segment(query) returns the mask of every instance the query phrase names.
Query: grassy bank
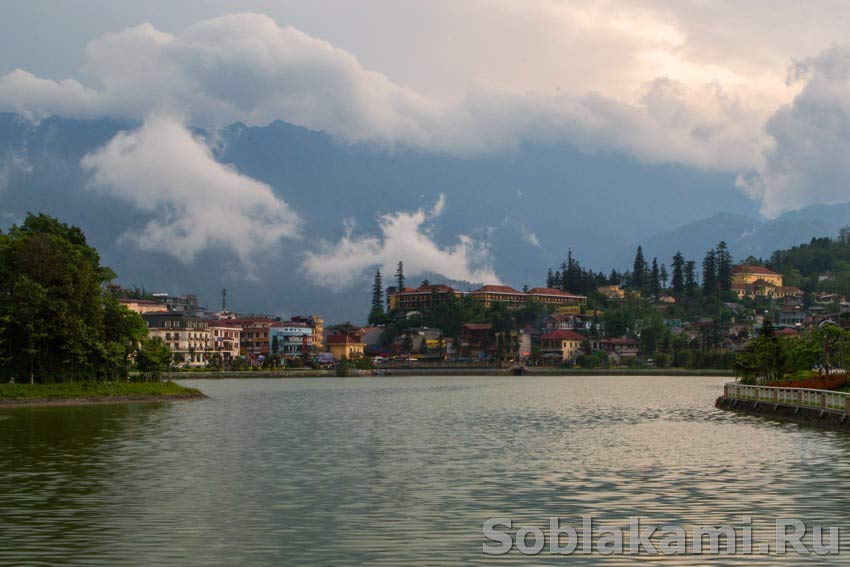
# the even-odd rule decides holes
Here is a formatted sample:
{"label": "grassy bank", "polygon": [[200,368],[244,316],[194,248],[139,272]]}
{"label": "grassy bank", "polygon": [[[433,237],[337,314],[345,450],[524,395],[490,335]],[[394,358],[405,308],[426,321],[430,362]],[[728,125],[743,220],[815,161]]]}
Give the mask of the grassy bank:
{"label": "grassy bank", "polygon": [[189,388],[170,382],[82,382],[47,384],[0,384],[0,402],[16,400],[39,400],[109,398],[132,398],[147,397],[156,398],[202,396],[201,392],[194,388]]}

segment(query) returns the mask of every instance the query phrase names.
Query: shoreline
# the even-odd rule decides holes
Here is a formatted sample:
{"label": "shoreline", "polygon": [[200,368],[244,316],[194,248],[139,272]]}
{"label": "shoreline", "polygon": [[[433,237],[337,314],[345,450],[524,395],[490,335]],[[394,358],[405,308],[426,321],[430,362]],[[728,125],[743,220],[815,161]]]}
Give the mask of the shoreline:
{"label": "shoreline", "polygon": [[[520,376],[633,376],[638,377],[669,376],[681,376],[734,377],[733,370],[699,369],[630,369],[626,368],[602,369],[526,368]],[[514,373],[508,368],[480,367],[482,368],[458,367],[433,368],[408,366],[397,368],[377,368],[373,370],[361,370],[349,377],[382,376],[386,377],[401,376],[510,376]],[[275,379],[300,378],[332,378],[336,377],[333,371],[325,370],[307,370],[279,371],[232,371],[210,372],[181,372],[169,373],[164,376],[169,380],[232,379],[248,379],[252,378]]]}
{"label": "shoreline", "polygon": [[204,393],[196,393],[146,395],[122,396],[102,396],[59,398],[0,398],[0,410],[25,407],[42,407],[63,406],[67,407],[76,406],[118,404],[155,403],[209,399]]}
{"label": "shoreline", "polygon": [[827,411],[816,408],[800,407],[761,401],[726,398],[725,396],[719,396],[715,403],[715,407],[724,410],[786,423],[793,423],[803,426],[808,426],[826,430],[830,430],[850,433],[850,422],[843,413],[832,411]]}

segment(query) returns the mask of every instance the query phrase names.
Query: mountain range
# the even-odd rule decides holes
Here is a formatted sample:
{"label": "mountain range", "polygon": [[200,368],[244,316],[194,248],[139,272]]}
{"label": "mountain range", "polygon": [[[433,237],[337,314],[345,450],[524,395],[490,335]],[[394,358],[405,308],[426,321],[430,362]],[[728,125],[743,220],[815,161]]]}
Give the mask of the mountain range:
{"label": "mountain range", "polygon": [[45,212],[82,228],[123,283],[171,293],[197,292],[202,302],[216,308],[221,289],[227,287],[230,306],[236,310],[279,314],[316,313],[333,320],[364,321],[368,306],[373,268],[351,271],[330,287],[314,279],[303,268],[305,255],[348,234],[380,238],[381,215],[432,209],[443,194],[446,204],[425,226],[425,236],[441,247],[453,246],[462,234],[486,244],[490,264],[501,281],[514,286],[541,285],[547,269],[557,265],[570,248],[583,265],[599,270],[629,267],[637,244],[642,244],[648,257],[669,258],[678,249],[696,259],[719,240],[726,240],[736,258],[769,255],[772,250],[836,232],[850,212],[850,205],[810,208],[769,221],[759,220],[756,204],[735,187],[735,176],[674,165],[647,164],[618,153],[583,153],[572,146],[528,144],[499,154],[459,156],[374,145],[342,143],[325,134],[278,121],[259,128],[236,123],[217,132],[194,131],[208,140],[216,160],[271,187],[302,218],[303,238],[260,249],[256,266],[249,273],[233,252],[213,242],[188,263],[163,250],[141,250],[123,235],[130,229],[144,227],[153,215],[108,192],[91,190],[89,175],[79,161],[121,132],[139,125],[112,119],[75,120],[55,116],[39,119],[0,113],[0,226],[21,220],[27,211]]}

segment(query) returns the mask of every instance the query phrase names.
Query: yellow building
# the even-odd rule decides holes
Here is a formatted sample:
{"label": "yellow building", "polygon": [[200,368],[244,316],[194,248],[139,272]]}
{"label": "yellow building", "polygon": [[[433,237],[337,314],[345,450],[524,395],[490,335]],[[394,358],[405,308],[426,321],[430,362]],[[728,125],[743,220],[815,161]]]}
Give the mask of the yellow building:
{"label": "yellow building", "polygon": [[328,351],[333,355],[334,359],[339,360],[343,358],[352,359],[363,356],[365,346],[360,335],[347,335],[337,334],[328,336],[325,341]]}
{"label": "yellow building", "polygon": [[625,299],[625,291],[618,285],[614,284],[612,285],[606,285],[597,287],[597,292],[603,295],[609,299]]}
{"label": "yellow building", "polygon": [[556,330],[541,336],[541,351],[545,357],[556,358],[561,362],[569,361],[577,357],[582,351],[582,346],[585,340],[585,337],[573,331],[567,330]]}
{"label": "yellow building", "polygon": [[731,289],[741,298],[747,297],[753,299],[758,297],[779,298],[789,295],[795,295],[796,288],[787,288],[783,286],[783,279],[782,275],[760,266],[751,266],[746,265],[733,267],[731,276],[732,280]]}
{"label": "yellow building", "polygon": [[783,279],[782,275],[760,266],[743,265],[733,267],[731,275],[732,284],[746,285],[755,283],[760,280],[777,287],[783,286]]}

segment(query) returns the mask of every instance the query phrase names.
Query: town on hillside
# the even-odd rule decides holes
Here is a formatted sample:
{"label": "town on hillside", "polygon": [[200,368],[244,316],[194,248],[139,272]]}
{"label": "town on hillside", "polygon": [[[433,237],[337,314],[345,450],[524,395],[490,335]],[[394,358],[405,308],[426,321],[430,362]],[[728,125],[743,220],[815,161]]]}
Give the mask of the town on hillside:
{"label": "town on hillside", "polygon": [[[318,314],[282,318],[264,314],[237,314],[227,309],[225,290],[219,312],[201,308],[195,295],[174,296],[110,286],[110,290],[125,307],[142,315],[151,337],[157,337],[170,348],[174,366],[224,368],[331,367],[345,360],[361,368],[436,365],[502,366],[510,365],[600,368],[627,367],[734,368],[736,358],[768,322],[778,337],[800,337],[827,323],[850,328],[850,304],[843,294],[828,291],[835,273],[813,273],[804,278],[798,269],[784,265],[784,273],[768,267],[771,263],[752,258],[736,264],[723,242],[703,258],[700,266],[676,253],[668,268],[657,259],[647,262],[639,246],[631,271],[599,273],[584,269],[571,253],[561,265],[546,273],[545,285],[518,290],[506,285],[487,284],[466,292],[445,284],[425,281],[413,286],[406,283],[403,260],[399,262],[391,284],[386,287],[380,270],[374,276],[369,324],[360,328],[348,322],[329,325]],[[776,253],[773,264],[781,262],[783,253]]]}

